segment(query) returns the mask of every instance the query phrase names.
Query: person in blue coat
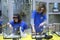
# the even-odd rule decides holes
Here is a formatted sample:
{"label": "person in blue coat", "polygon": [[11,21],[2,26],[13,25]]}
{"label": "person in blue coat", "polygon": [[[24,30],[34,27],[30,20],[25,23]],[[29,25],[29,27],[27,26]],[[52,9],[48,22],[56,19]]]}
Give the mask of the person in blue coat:
{"label": "person in blue coat", "polygon": [[13,16],[13,20],[11,20],[8,24],[11,29],[13,29],[12,33],[16,33],[16,32],[19,28],[20,33],[22,30],[22,32],[26,31],[24,30],[27,29],[27,25],[26,22],[25,22],[22,20],[20,15],[18,14],[14,14]]}
{"label": "person in blue coat", "polygon": [[43,32],[43,27],[46,22],[46,8],[44,4],[39,4],[36,6],[36,10],[33,10],[31,17],[31,20],[32,32],[41,33]]}

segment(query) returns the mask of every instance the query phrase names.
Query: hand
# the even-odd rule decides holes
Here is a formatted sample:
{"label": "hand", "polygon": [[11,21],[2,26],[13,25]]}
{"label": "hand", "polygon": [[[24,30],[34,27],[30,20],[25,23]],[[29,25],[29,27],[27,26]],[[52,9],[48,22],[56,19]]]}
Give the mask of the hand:
{"label": "hand", "polygon": [[21,37],[26,37],[27,35],[27,33],[23,32],[21,33]]}
{"label": "hand", "polygon": [[45,21],[41,23],[40,23],[39,27],[45,26],[43,25],[46,24],[46,21]]}
{"label": "hand", "polygon": [[9,25],[8,24],[8,28],[12,30],[13,30],[13,27]]}
{"label": "hand", "polygon": [[39,26],[40,27],[44,26],[43,25],[42,22]]}
{"label": "hand", "polygon": [[12,25],[9,23],[7,23],[7,26],[11,29],[13,29]]}
{"label": "hand", "polygon": [[32,30],[33,33],[35,33],[35,30]]}

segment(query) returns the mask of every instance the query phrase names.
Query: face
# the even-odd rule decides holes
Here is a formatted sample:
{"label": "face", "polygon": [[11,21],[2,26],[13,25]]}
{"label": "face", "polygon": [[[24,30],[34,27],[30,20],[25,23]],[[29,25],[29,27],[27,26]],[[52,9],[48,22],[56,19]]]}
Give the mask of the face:
{"label": "face", "polygon": [[41,8],[40,12],[44,12],[44,8]]}
{"label": "face", "polygon": [[37,10],[37,12],[41,13],[39,12],[44,12],[45,8],[44,10],[44,7],[39,7],[38,5]]}
{"label": "face", "polygon": [[12,19],[16,21],[14,22],[18,22],[18,18],[14,18]]}

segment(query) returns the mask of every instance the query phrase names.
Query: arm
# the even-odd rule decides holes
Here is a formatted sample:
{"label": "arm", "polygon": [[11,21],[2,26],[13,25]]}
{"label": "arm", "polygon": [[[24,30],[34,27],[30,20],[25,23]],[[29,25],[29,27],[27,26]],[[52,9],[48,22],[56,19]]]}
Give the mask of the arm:
{"label": "arm", "polygon": [[42,26],[44,26],[45,25],[47,21],[46,20],[46,15],[44,15],[44,18],[42,23],[40,23],[39,27]]}
{"label": "arm", "polygon": [[9,23],[5,23],[7,24],[3,24],[2,27],[6,27],[7,26],[11,28],[13,26]]}
{"label": "arm", "polygon": [[35,32],[34,23],[34,19],[35,15],[34,11],[31,16],[31,21],[32,31]]}
{"label": "arm", "polygon": [[7,26],[12,29],[13,29],[12,25],[9,23],[7,23]]}
{"label": "arm", "polygon": [[31,19],[31,21],[32,31],[35,32],[34,23],[34,19]]}
{"label": "arm", "polygon": [[20,25],[20,33],[21,37],[26,37],[27,36],[26,32],[24,32],[22,31],[22,27]]}
{"label": "arm", "polygon": [[39,26],[40,28],[40,26],[44,26],[46,24],[46,20],[42,22]]}
{"label": "arm", "polygon": [[20,26],[23,33],[28,27],[28,26],[26,22],[22,21]]}

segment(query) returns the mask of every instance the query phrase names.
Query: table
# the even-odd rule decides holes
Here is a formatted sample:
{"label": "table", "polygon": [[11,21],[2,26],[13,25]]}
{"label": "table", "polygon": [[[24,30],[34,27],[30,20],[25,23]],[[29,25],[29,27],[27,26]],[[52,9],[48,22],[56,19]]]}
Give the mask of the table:
{"label": "table", "polygon": [[22,37],[19,35],[4,35],[4,39],[9,39],[18,40],[20,40],[18,39]]}
{"label": "table", "polygon": [[44,39],[48,40],[52,38],[54,37],[52,35],[48,35],[44,33],[45,34],[39,34],[41,33],[35,34],[37,33],[33,34],[32,33],[32,38],[37,40],[41,40]]}

